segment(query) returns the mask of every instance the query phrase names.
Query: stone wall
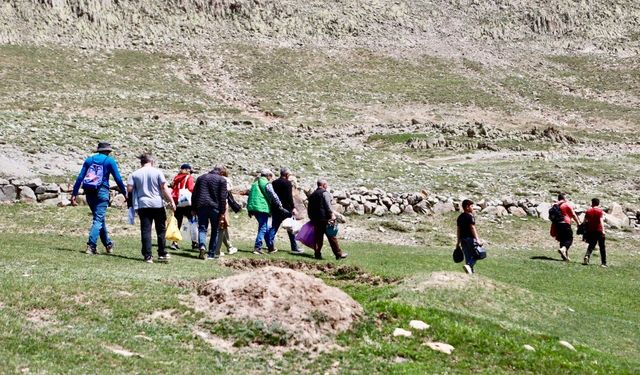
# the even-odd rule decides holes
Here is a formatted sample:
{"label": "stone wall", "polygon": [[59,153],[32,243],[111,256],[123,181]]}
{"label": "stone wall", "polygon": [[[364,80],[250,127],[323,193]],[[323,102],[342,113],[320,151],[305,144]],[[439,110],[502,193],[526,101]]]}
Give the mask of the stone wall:
{"label": "stone wall", "polygon": [[[332,191],[334,199],[333,209],[340,215],[351,216],[373,215],[378,217],[400,215],[438,215],[461,210],[461,203],[464,198],[433,194],[425,190],[420,192],[404,193],[387,192],[380,189],[369,189],[365,187]],[[15,178],[11,179],[0,179],[0,203],[35,203],[62,207],[70,205],[70,198],[73,187],[71,183],[45,183],[39,178],[29,180]],[[548,221],[548,213],[551,203],[529,198],[518,198],[506,197],[500,198],[477,200],[475,210],[481,214],[496,217],[512,216],[519,217],[538,217]],[[613,203],[608,207],[604,207],[607,214],[605,223],[610,227],[615,228],[631,227],[639,225],[640,212],[637,208],[625,207],[617,203]],[[312,193],[313,189],[306,190],[298,189],[294,194],[298,211],[304,214],[307,196]],[[123,195],[118,192],[115,183],[111,181],[111,205],[115,207],[126,207],[126,201]],[[236,199],[245,206],[247,188],[233,190]],[[583,214],[588,207],[585,203],[573,201],[577,215]],[[81,205],[87,204],[81,189],[77,201]]]}

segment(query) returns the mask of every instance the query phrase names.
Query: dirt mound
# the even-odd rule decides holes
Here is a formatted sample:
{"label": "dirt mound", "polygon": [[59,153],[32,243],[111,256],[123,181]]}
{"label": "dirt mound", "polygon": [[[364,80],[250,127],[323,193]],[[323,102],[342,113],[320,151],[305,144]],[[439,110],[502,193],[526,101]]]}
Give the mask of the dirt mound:
{"label": "dirt mound", "polygon": [[283,345],[305,347],[330,342],[333,335],[346,330],[364,313],[362,307],[349,296],[337,288],[328,286],[321,280],[294,270],[275,267],[266,267],[221,279],[212,280],[199,287],[195,299],[195,309],[206,314],[210,318],[216,321],[227,319],[238,321],[260,321],[270,325],[276,325],[287,332],[291,338]]}
{"label": "dirt mound", "polygon": [[372,275],[366,272],[357,266],[345,265],[338,265],[334,263],[313,263],[301,261],[294,262],[282,260],[276,260],[249,258],[241,258],[239,259],[229,259],[222,262],[225,266],[240,270],[248,270],[271,266],[291,269],[314,275],[320,275],[338,280],[346,280],[375,286],[380,285],[385,285],[397,282],[397,279]]}
{"label": "dirt mound", "polygon": [[472,276],[459,272],[432,272],[427,278],[415,283],[412,281],[408,282],[414,291],[422,291],[428,289],[437,289],[441,288],[446,289],[460,289],[480,287],[484,289],[492,289],[496,286],[489,280],[476,275]]}

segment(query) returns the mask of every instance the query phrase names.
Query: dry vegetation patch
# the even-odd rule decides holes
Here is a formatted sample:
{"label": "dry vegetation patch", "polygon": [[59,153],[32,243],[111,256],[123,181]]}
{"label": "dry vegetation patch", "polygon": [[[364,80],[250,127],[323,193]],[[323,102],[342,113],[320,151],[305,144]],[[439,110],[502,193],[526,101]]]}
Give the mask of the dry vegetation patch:
{"label": "dry vegetation patch", "polygon": [[[251,334],[247,342],[277,346],[294,347],[306,350],[311,346],[316,348],[325,345],[332,345],[332,337],[341,332],[348,330],[363,314],[363,308],[354,300],[340,289],[326,285],[322,280],[292,269],[273,267],[264,267],[259,269],[220,279],[211,280],[200,286],[193,298],[193,306],[195,310],[203,313],[214,322],[222,322],[222,327],[217,327],[225,334],[232,336],[242,331],[231,322],[245,322],[248,329],[261,331],[260,335]],[[243,345],[236,340],[236,346]]]}

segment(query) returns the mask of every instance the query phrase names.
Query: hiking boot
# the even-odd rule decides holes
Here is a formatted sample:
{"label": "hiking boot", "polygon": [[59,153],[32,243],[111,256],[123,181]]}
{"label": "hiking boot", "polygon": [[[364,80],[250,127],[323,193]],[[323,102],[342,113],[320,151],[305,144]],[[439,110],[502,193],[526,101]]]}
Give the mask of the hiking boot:
{"label": "hiking boot", "polygon": [[268,249],[267,253],[270,254],[276,253],[279,250],[275,248],[271,248],[273,249]]}
{"label": "hiking boot", "polygon": [[149,257],[145,257],[144,260],[145,263],[153,263],[153,257],[151,256],[147,256]]}
{"label": "hiking boot", "polygon": [[92,247],[91,245],[87,245],[85,252],[86,254],[93,255],[97,255],[97,251],[96,248]]}
{"label": "hiking boot", "polygon": [[173,250],[178,250],[180,249],[178,244],[176,242],[172,242],[172,244],[168,247]]}
{"label": "hiking boot", "polygon": [[228,254],[230,255],[234,254],[238,252],[238,249],[235,247],[230,247],[228,250]]}
{"label": "hiking boot", "polygon": [[465,273],[469,274],[473,274],[473,270],[471,266],[466,264],[463,267],[463,268],[465,272]]}
{"label": "hiking boot", "polygon": [[253,252],[253,254],[259,255],[263,255],[264,254],[261,248],[255,248]]}
{"label": "hiking boot", "polygon": [[204,246],[200,246],[199,249],[199,257],[197,258],[204,260],[206,257],[206,248]]}
{"label": "hiking boot", "polygon": [[582,264],[584,265],[588,265],[589,263],[590,257],[587,255],[585,255],[583,259],[583,260]]}
{"label": "hiking boot", "polygon": [[561,256],[562,260],[567,261],[569,260],[567,254],[566,248],[563,245],[558,251]]}
{"label": "hiking boot", "polygon": [[167,255],[161,256],[158,257],[158,262],[167,263],[169,261],[170,257],[168,254]]}
{"label": "hiking boot", "polygon": [[346,259],[349,256],[347,255],[349,254],[345,253],[340,254],[342,255],[336,256],[336,260]]}
{"label": "hiking boot", "polygon": [[105,248],[106,254],[111,255],[113,254],[114,247],[114,243],[113,242],[104,247]]}

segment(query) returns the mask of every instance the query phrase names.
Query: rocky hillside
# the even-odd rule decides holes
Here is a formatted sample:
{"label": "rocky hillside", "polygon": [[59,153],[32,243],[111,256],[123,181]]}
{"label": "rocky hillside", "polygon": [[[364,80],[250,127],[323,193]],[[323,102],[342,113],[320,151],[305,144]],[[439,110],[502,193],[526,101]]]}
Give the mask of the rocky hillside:
{"label": "rocky hillside", "polygon": [[7,0],[0,6],[0,43],[66,43],[91,47],[172,46],[207,45],[217,39],[236,35],[270,39],[285,43],[314,42],[332,43],[346,41],[367,45],[421,46],[435,44],[441,46],[471,46],[477,43],[536,48],[572,50],[588,49],[629,53],[638,49],[640,22],[640,3],[632,0],[568,0],[554,1],[492,0],[488,1],[468,0],[401,1],[365,0],[326,1],[322,0],[172,0],[162,1],[70,0],[43,0],[35,1]]}

